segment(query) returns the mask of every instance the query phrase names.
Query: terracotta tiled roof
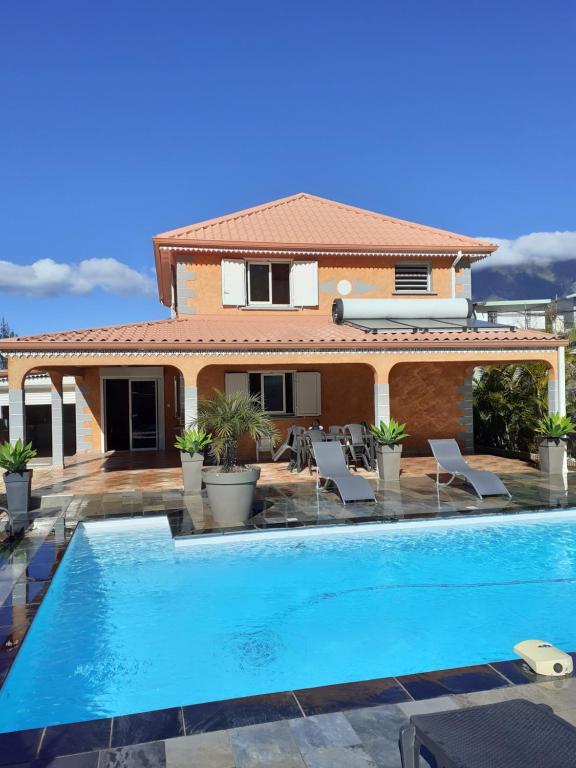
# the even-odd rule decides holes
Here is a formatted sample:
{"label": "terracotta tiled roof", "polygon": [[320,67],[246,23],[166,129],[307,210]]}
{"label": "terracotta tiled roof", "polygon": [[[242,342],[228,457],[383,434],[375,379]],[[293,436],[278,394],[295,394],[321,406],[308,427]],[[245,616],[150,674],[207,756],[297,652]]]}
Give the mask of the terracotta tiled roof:
{"label": "terracotta tiled roof", "polygon": [[207,243],[312,246],[324,249],[402,249],[411,248],[419,250],[434,249],[481,251],[487,253],[494,251],[497,246],[483,241],[344,204],[305,193],[301,193],[258,206],[156,235],[155,240],[171,240],[184,244]]}
{"label": "terracotta tiled roof", "polygon": [[199,350],[222,349],[235,350],[258,349],[299,349],[306,347],[330,349],[361,348],[393,348],[418,346],[433,347],[486,347],[506,345],[531,346],[557,346],[565,343],[561,338],[533,330],[508,330],[464,332],[368,333],[344,324],[336,325],[330,317],[282,315],[252,315],[248,313],[239,315],[200,316],[62,332],[15,338],[2,342],[6,351],[22,349],[47,350],[162,350],[173,349]]}

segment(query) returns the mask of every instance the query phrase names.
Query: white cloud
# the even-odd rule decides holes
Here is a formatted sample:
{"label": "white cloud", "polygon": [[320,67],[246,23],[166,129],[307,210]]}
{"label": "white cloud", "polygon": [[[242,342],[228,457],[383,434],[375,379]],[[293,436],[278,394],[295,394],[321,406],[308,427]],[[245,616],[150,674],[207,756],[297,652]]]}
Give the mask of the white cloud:
{"label": "white cloud", "polygon": [[45,258],[28,265],[23,265],[0,260],[0,292],[5,292],[30,296],[49,297],[65,294],[86,295],[98,287],[109,293],[124,295],[143,295],[155,293],[155,281],[148,275],[138,271],[112,258],[97,258],[87,259],[73,264],[61,263]]}
{"label": "white cloud", "polygon": [[544,267],[559,261],[576,260],[576,231],[557,231],[555,232],[536,232],[513,239],[487,238],[481,239],[498,244],[499,248],[493,255],[477,263],[475,269],[513,265],[520,265],[524,267]]}

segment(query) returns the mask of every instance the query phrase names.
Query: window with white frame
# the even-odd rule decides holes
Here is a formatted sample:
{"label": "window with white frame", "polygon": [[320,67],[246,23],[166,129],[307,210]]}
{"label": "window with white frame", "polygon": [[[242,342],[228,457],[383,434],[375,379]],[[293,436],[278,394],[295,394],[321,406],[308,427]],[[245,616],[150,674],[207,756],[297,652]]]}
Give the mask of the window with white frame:
{"label": "window with white frame", "polygon": [[282,306],[291,304],[291,283],[290,278],[291,262],[280,262],[248,261],[247,266],[247,292],[248,304],[256,304]]}
{"label": "window with white frame", "polygon": [[318,306],[318,261],[297,260],[289,261],[222,259],[222,306],[250,307],[264,309],[272,309],[280,307],[291,308]]}
{"label": "window with white frame", "polygon": [[292,372],[272,371],[274,372],[265,372],[249,373],[249,390],[251,395],[259,395],[263,408],[267,413],[294,415],[294,378]]}
{"label": "window with white frame", "polygon": [[259,396],[264,410],[274,416],[300,416],[305,417],[321,415],[321,378],[319,372],[307,371],[262,371],[226,372],[225,377],[225,390],[227,394],[241,393]]}
{"label": "window with white frame", "polygon": [[395,266],[395,293],[419,293],[431,291],[431,267],[430,263],[424,262],[398,262]]}

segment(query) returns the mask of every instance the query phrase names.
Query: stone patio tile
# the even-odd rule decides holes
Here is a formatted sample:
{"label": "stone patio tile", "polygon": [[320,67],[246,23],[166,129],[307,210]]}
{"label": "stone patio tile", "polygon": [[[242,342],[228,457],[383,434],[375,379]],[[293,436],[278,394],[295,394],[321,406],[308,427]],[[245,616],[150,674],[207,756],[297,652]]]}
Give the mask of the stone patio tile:
{"label": "stone patio tile", "polygon": [[235,763],[228,731],[216,731],[208,733],[165,740],[166,754],[166,768],[235,768]]}
{"label": "stone patio tile", "polygon": [[378,765],[364,748],[360,746],[351,746],[347,747],[320,747],[304,754],[305,764],[307,768],[378,768]]}
{"label": "stone patio tile", "polygon": [[535,703],[550,703],[546,698],[546,694],[536,684],[528,684],[520,686],[512,686],[466,694],[461,694],[451,697],[461,707],[469,707],[495,703],[508,700],[521,698],[526,699]]}
{"label": "stone patio tile", "polygon": [[554,709],[556,715],[562,718],[568,722],[572,725],[576,726],[576,709]]}
{"label": "stone patio tile", "polygon": [[400,728],[408,722],[408,718],[401,710],[398,705],[380,705],[382,706],[370,707],[348,711],[344,714],[363,743],[370,739],[386,737],[397,741]]}
{"label": "stone patio tile", "polygon": [[360,739],[343,713],[334,713],[332,714],[320,715],[289,721],[290,729],[295,740],[302,753],[321,747],[346,747],[360,744]]}
{"label": "stone patio tile", "polygon": [[305,764],[299,749],[292,735],[288,722],[283,721],[239,728],[230,731],[231,744],[237,768],[305,768]]}
{"label": "stone patio tile", "polygon": [[[400,734],[397,734],[394,739],[385,736],[372,738],[364,742],[364,748],[370,756],[378,768],[402,768],[398,739]],[[422,768],[428,768],[428,764],[422,761]]]}
{"label": "stone patio tile", "polygon": [[100,752],[99,768],[165,768],[166,764],[165,743],[162,741],[119,748]]}
{"label": "stone patio tile", "polygon": [[401,703],[396,705],[407,717],[411,717],[412,715],[425,714],[445,711],[449,710],[458,709],[458,705],[453,697],[445,696],[447,697],[440,697],[411,702]]}
{"label": "stone patio tile", "polygon": [[378,768],[400,768],[400,755],[398,745],[399,733],[401,728],[408,723],[408,718],[398,705],[385,705],[378,707],[354,710],[344,714],[360,737],[364,748]]}

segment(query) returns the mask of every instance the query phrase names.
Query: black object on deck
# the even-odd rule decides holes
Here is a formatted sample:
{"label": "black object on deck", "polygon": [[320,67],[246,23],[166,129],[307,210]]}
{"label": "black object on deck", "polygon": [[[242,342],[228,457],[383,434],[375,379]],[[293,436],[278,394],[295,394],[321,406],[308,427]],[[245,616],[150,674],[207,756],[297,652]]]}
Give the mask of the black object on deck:
{"label": "black object on deck", "polygon": [[420,765],[420,750],[422,746],[433,756],[439,768],[567,768],[576,766],[576,728],[555,714],[549,706],[519,699],[499,703],[425,715],[415,715],[410,718],[410,724],[401,730],[400,741],[403,768],[415,768]]}

